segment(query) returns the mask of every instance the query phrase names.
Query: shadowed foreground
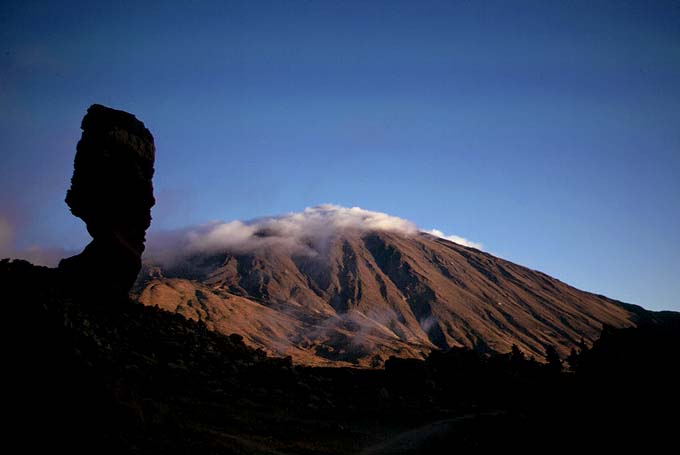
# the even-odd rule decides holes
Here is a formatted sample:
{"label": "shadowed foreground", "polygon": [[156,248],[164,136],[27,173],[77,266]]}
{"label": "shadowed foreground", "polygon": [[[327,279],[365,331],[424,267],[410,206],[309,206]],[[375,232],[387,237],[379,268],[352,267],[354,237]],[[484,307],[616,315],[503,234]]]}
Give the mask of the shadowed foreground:
{"label": "shadowed foreground", "polygon": [[7,260],[0,262],[0,285],[7,291],[5,305],[9,336],[7,369],[11,441],[27,452],[43,448],[116,453],[415,453],[470,452],[493,449],[602,448],[654,448],[673,443],[672,432],[677,422],[679,325],[677,313],[659,313],[636,329],[607,330],[594,347],[569,359],[576,372],[561,372],[558,363],[542,364],[524,359],[523,354],[483,355],[468,350],[434,351],[425,361],[390,359],[383,370],[301,367],[244,346],[239,335],[225,336],[209,331],[200,323],[131,301],[103,302],[96,296],[77,295],[64,285],[60,271]]}

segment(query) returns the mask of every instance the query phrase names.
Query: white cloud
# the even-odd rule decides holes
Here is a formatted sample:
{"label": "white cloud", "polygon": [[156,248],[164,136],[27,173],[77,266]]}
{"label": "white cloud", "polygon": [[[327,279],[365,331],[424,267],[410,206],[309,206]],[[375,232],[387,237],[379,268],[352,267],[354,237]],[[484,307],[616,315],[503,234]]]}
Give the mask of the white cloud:
{"label": "white cloud", "polygon": [[[349,208],[331,204],[325,204],[307,208],[303,211],[275,217],[262,218],[246,222],[241,221],[215,222],[200,226],[177,231],[151,235],[149,240],[148,257],[163,262],[173,261],[184,255],[219,251],[248,252],[271,246],[288,249],[298,254],[307,254],[314,255],[324,251],[333,236],[340,232],[357,231],[385,231],[411,235],[421,232],[413,222],[381,212],[370,211],[357,207]],[[424,231],[466,246],[481,248],[480,244],[472,242],[457,236],[445,236],[440,230]]]}
{"label": "white cloud", "polygon": [[211,251],[222,248],[236,248],[252,240],[257,230],[257,225],[247,225],[240,221],[234,221],[225,223],[214,223],[191,230],[187,234],[187,248],[193,251]]}
{"label": "white cloud", "polygon": [[413,234],[419,231],[412,222],[383,213],[365,210],[358,207],[348,208],[330,204],[318,206],[307,208],[302,212],[292,213],[276,217],[258,219],[248,222],[237,221],[225,222],[216,222],[175,232],[152,235],[149,241],[150,256],[157,258],[164,255],[164,250],[172,249],[177,253],[195,253],[228,250],[239,252],[248,251],[272,245],[296,250],[296,252],[314,254],[322,250],[332,236],[341,231],[369,231],[373,230],[399,232],[405,234]]}
{"label": "white cloud", "polygon": [[483,244],[471,241],[459,236],[455,235],[446,235],[441,231],[437,229],[432,229],[428,231],[422,231],[427,233],[443,239],[448,240],[461,245],[468,247],[474,248],[479,250],[483,250]]}

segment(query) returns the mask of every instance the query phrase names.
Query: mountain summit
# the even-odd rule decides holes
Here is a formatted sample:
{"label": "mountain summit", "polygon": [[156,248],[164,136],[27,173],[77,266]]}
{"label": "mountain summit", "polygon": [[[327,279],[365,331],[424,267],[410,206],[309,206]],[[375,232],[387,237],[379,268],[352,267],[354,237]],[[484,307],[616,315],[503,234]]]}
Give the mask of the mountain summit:
{"label": "mountain summit", "polygon": [[483,351],[508,352],[514,344],[528,354],[543,358],[547,346],[554,346],[564,356],[582,340],[594,341],[604,326],[623,327],[634,326],[640,308],[576,289],[541,272],[529,269],[468,246],[418,230],[414,224],[400,218],[356,208],[319,206],[294,214],[250,222],[214,223],[157,241],[134,290],[140,302],[202,321],[210,328],[222,333],[240,333],[247,342],[277,355],[290,355],[298,362],[309,364],[351,364],[377,367],[392,355],[421,358],[434,348],[465,347]]}

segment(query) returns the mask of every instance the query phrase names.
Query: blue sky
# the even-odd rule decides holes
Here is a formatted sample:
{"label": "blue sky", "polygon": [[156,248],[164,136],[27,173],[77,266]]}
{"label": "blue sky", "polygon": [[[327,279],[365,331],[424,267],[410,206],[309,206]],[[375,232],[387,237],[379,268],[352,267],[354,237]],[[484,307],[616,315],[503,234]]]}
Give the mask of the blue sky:
{"label": "blue sky", "polygon": [[295,211],[323,203],[363,207],[408,219],[425,229],[435,228],[483,243],[486,249],[507,259],[543,271],[577,287],[650,308],[680,310],[680,5],[677,1],[531,1],[289,1],[83,3],[4,1],[0,7],[0,231],[6,250],[31,247],[80,248],[89,240],[81,221],[72,217],[63,201],[69,182],[80,121],[89,105],[96,102],[135,113],[153,131],[157,145],[156,205],[152,230],[168,229],[215,220],[247,219]]}

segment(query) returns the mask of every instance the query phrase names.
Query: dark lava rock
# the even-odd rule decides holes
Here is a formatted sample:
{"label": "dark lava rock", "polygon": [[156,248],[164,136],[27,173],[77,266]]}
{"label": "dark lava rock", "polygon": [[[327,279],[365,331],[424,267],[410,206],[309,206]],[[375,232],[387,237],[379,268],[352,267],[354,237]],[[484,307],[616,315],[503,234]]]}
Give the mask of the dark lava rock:
{"label": "dark lava rock", "polygon": [[107,292],[110,296],[126,294],[132,286],[141,268],[141,257],[144,250],[145,232],[151,221],[151,209],[155,202],[152,182],[155,150],[153,137],[147,128],[132,114],[96,104],[90,107],[82,122],[83,133],[77,147],[71,184],[66,196],[66,201],[73,214],[84,221],[93,240],[80,254],[60,261],[59,268],[68,274],[79,289],[96,289]]}

